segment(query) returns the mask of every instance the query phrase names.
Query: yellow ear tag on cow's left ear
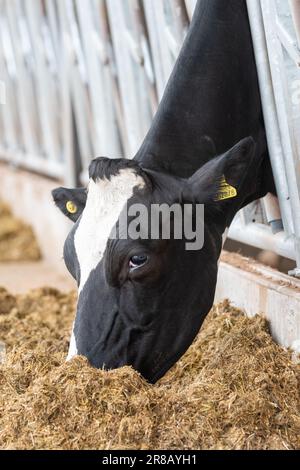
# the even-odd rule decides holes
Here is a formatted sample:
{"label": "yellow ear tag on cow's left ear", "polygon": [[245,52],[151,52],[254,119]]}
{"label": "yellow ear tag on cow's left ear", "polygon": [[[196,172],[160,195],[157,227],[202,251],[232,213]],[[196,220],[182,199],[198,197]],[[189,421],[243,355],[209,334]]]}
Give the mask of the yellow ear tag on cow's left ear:
{"label": "yellow ear tag on cow's left ear", "polygon": [[71,214],[75,214],[77,211],[78,210],[76,205],[75,205],[73,201],[68,201],[66,204],[66,208],[69,213]]}
{"label": "yellow ear tag on cow's left ear", "polygon": [[237,189],[227,183],[225,177],[226,176],[223,176],[220,181],[220,185],[218,193],[216,196],[215,201],[221,201],[233,198],[237,196]]}

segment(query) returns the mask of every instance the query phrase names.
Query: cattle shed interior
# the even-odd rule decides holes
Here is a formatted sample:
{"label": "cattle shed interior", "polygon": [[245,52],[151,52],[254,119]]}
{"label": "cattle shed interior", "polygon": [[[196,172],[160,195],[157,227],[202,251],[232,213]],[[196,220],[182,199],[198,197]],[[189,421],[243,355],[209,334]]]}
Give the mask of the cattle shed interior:
{"label": "cattle shed interior", "polygon": [[[138,2],[126,0],[120,5],[118,0],[79,2],[12,2],[1,0],[1,59],[0,158],[14,168],[22,168],[60,181],[67,185],[85,184],[87,180],[87,168],[92,155],[121,155],[131,158],[137,151],[150,125],[185,36],[196,1],[171,0]],[[298,169],[300,124],[299,97],[299,1],[249,0],[248,7],[259,77],[269,147],[278,198],[267,197],[241,211],[231,228],[229,238],[265,250],[269,250],[296,262],[296,277],[300,259],[299,240],[300,232],[299,173]],[[87,30],[91,31],[90,35],[82,34]]]}
{"label": "cattle shed interior", "polygon": [[[0,251],[0,285],[14,292],[13,302],[22,302],[18,296],[33,288],[50,285],[58,289],[70,291],[76,287],[72,279],[68,277],[62,255],[64,242],[73,224],[56,209],[51,198],[51,191],[58,186],[74,187],[87,185],[89,164],[92,158],[99,155],[132,158],[137,152],[150,126],[187,33],[198,0],[0,0],[0,235],[12,227],[20,233],[12,249],[13,261],[7,264],[5,259],[6,247]],[[300,354],[300,41],[300,0],[245,0],[248,10],[271,164],[278,197],[270,193],[239,211],[230,227],[220,262],[215,302],[222,302],[227,299],[253,319],[260,312],[269,322],[272,335],[277,343]],[[60,309],[64,301],[50,293]],[[68,316],[74,297],[68,297]],[[8,225],[1,230],[2,215]],[[140,385],[139,378],[132,376],[133,383]],[[73,374],[79,363],[69,368]],[[131,381],[125,375],[124,384]]]}
{"label": "cattle shed interior", "polygon": [[[59,2],[54,0],[43,2],[12,2],[1,0],[0,64],[1,68],[0,147],[1,171],[2,175],[1,196],[13,205],[15,211],[34,226],[49,258],[49,246],[61,253],[61,245],[69,226],[51,206],[47,199],[52,179],[68,186],[86,183],[88,162],[95,155],[121,155],[131,158],[137,151],[150,125],[187,31],[196,1],[170,0],[137,2],[128,0],[90,1]],[[259,78],[269,149],[278,198],[269,195],[240,211],[230,229],[229,239],[242,244],[226,243],[230,251],[237,249],[246,255],[255,253],[269,264],[297,277],[300,264],[300,241],[299,158],[300,132],[299,29],[299,0],[248,0],[248,9]]]}

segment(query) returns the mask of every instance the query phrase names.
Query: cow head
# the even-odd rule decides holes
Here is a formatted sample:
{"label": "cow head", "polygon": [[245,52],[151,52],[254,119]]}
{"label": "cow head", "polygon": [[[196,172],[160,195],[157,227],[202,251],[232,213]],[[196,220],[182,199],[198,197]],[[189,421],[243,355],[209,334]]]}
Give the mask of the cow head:
{"label": "cow head", "polygon": [[[94,367],[111,369],[130,364],[150,381],[155,382],[175,363],[191,344],[213,303],[217,276],[217,264],[222,245],[222,235],[228,223],[244,201],[254,190],[255,173],[258,167],[254,141],[248,137],[228,152],[211,160],[188,179],[182,179],[142,167],[134,160],[98,158],[91,163],[89,171],[89,182],[87,190],[68,190],[60,188],[53,192],[55,202],[75,223],[65,243],[64,250],[65,263],[72,276],[77,280],[79,291],[77,310],[70,346],[69,358],[77,354],[86,356]],[[148,222],[148,237],[140,227],[140,239],[127,234],[123,237],[125,227],[137,220],[129,213],[136,204],[149,210],[154,205],[188,205],[191,209],[187,216],[195,226],[197,204],[204,204],[204,224],[200,224],[204,234],[204,243],[201,249],[187,249],[187,239],[175,237],[175,225],[176,217],[172,217],[169,240],[162,237],[162,220],[159,230],[159,236],[148,238],[153,223],[150,216]],[[227,196],[221,196],[226,184]]]}

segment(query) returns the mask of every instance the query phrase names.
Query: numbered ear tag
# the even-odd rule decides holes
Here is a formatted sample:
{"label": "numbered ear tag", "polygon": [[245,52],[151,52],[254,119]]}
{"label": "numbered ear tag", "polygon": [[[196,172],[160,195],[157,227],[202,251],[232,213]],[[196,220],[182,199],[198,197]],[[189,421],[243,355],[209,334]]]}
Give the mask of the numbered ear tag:
{"label": "numbered ear tag", "polygon": [[75,214],[77,211],[78,210],[76,205],[75,205],[73,201],[68,201],[66,204],[66,208],[69,213],[71,214]]}
{"label": "numbered ear tag", "polygon": [[237,189],[227,183],[225,177],[226,176],[223,176],[220,181],[220,187],[217,195],[215,201],[221,201],[233,198],[237,196]]}

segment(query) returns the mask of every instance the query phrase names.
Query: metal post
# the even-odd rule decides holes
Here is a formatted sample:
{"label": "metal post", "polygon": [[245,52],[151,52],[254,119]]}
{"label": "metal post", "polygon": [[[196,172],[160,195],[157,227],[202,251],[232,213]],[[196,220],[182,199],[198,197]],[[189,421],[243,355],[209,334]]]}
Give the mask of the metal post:
{"label": "metal post", "polygon": [[66,15],[64,2],[59,1],[58,6],[60,15],[61,27],[62,50],[60,66],[60,74],[62,86],[62,101],[63,123],[63,149],[65,169],[64,178],[64,183],[68,186],[72,187],[76,186],[77,181],[76,168],[74,157],[74,138],[73,131],[74,133],[72,114],[71,94],[69,87],[71,72],[72,57],[74,59],[74,51],[72,45],[71,38],[68,32],[67,27]]}
{"label": "metal post", "polygon": [[149,40],[147,28],[143,9],[140,0],[133,0],[132,4],[133,8],[133,17],[134,23],[137,33],[138,38],[141,46],[141,52],[143,57],[142,66],[147,80],[147,84],[148,90],[152,113],[153,116],[157,109],[158,105],[158,101],[156,89],[155,84],[155,77],[153,69],[152,59],[150,50],[149,45]]}
{"label": "metal post", "polygon": [[238,220],[233,222],[229,230],[229,237],[232,239],[248,245],[256,247],[260,249],[273,251],[282,256],[294,260],[296,256],[293,237],[287,237],[284,232],[280,232],[274,235],[269,227],[261,224],[246,224],[248,225],[241,224]]}
{"label": "metal post", "polygon": [[155,72],[157,92],[159,99],[161,99],[174,64],[174,59],[166,42],[166,26],[164,20],[163,2],[155,0],[144,0],[144,7],[148,28]]}
{"label": "metal post", "polygon": [[102,59],[102,63],[106,63],[110,73],[110,78],[112,89],[113,103],[115,111],[119,132],[120,133],[122,149],[121,148],[122,156],[129,152],[129,143],[125,125],[123,105],[116,72],[116,65],[115,56],[113,48],[111,32],[106,1],[104,0],[99,0],[99,27],[101,39],[103,43],[104,55]]}
{"label": "metal post", "polygon": [[278,192],[279,202],[285,230],[291,235],[294,233],[293,221],[290,203],[290,198],[284,162],[283,148],[281,142],[280,130],[278,121],[270,68],[262,14],[260,0],[247,0],[248,11],[257,66],[259,82],[265,122],[270,157],[275,181]]}
{"label": "metal post", "polygon": [[292,13],[293,20],[296,32],[298,43],[298,47],[300,50],[300,0],[290,0],[291,9]]}
{"label": "metal post", "polygon": [[[294,271],[294,275],[300,276],[300,203],[299,192],[296,169],[294,157],[296,158],[297,152],[291,121],[291,112],[287,87],[285,70],[283,68],[283,58],[282,47],[280,43],[274,27],[274,18],[276,18],[276,8],[273,0],[262,0],[263,14],[265,25],[267,41],[269,50],[270,64],[273,81],[273,84],[282,145],[284,152],[284,159],[288,186],[291,204],[292,217],[294,229],[296,261],[298,269]],[[280,191],[280,185],[277,190]]]}
{"label": "metal post", "polygon": [[265,210],[268,223],[270,224],[272,231],[275,234],[282,231],[284,229],[282,221],[280,209],[277,197],[270,193],[268,193],[263,200]]}
{"label": "metal post", "polygon": [[187,9],[184,0],[171,0],[170,4],[173,14],[174,21],[175,25],[177,40],[181,43],[183,40],[185,36],[189,26],[189,19]]}
{"label": "metal post", "polygon": [[86,68],[86,74],[89,86],[91,101],[91,106],[96,133],[96,143],[97,141],[96,155],[105,155],[113,157],[120,156],[120,151],[119,138],[115,122],[115,117],[111,89],[111,85],[109,81],[109,69],[101,64],[100,55],[101,44],[99,44],[99,31],[96,27],[96,21],[95,14],[99,15],[99,11],[94,11],[91,3],[88,9],[86,3],[79,0],[75,0],[75,4],[77,12],[79,29],[81,34],[82,46],[84,53]]}

